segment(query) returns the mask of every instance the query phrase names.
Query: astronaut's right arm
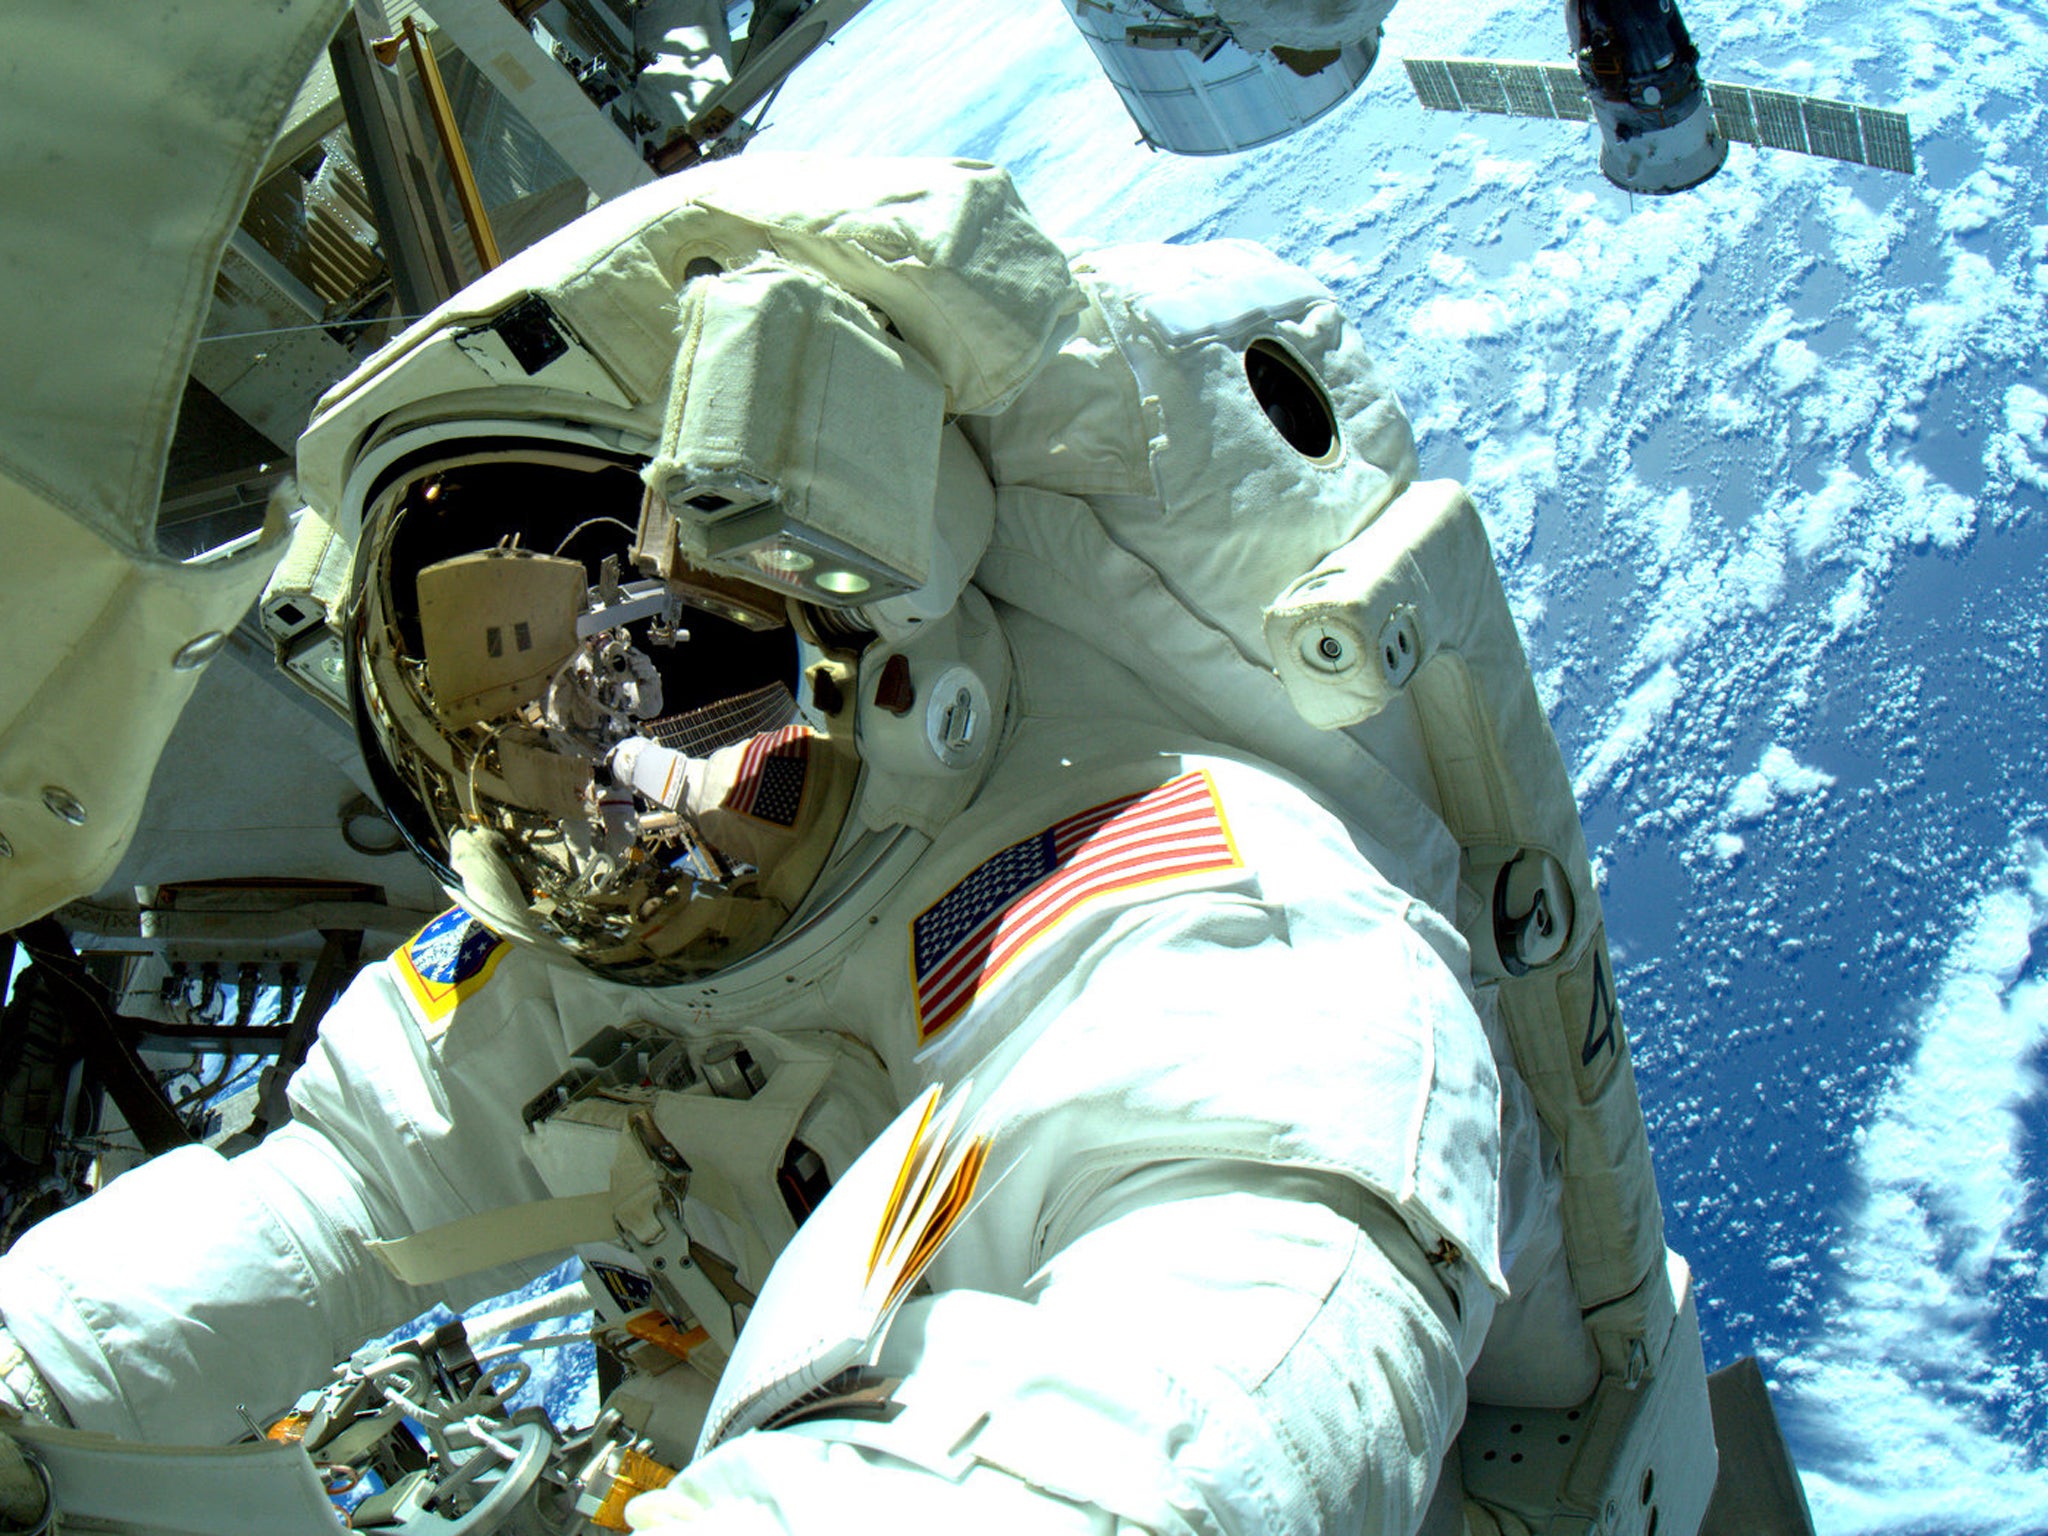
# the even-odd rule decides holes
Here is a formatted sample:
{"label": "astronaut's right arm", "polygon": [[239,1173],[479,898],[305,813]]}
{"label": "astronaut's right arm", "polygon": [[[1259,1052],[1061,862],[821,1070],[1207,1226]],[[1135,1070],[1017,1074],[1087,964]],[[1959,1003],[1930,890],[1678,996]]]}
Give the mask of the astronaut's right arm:
{"label": "astronaut's right arm", "polygon": [[845,1509],[886,1509],[903,1529],[1030,1530],[1052,1536],[1187,1536],[1251,1530],[1295,1536],[1331,1531],[1412,1532],[1432,1494],[1439,1461],[1464,1412],[1464,1374],[1493,1309],[1483,1281],[1433,1266],[1393,1210],[1337,1174],[1195,1160],[1152,1166],[1103,1191],[1081,1218],[1087,1230],[1048,1263],[1025,1298],[955,1290],[910,1303],[892,1330],[879,1372],[898,1377],[902,1416],[869,1432],[841,1418],[738,1437],[698,1460],[666,1490],[637,1499],[627,1517],[648,1536],[760,1536],[840,1529]]}
{"label": "astronaut's right arm", "polygon": [[[35,1374],[14,1376],[25,1408],[55,1418],[36,1398],[37,1382],[76,1427],[157,1443],[218,1443],[240,1438],[252,1417],[282,1409],[366,1339],[399,1324],[441,1298],[401,1284],[364,1250],[363,1239],[406,1234],[491,1204],[534,1197],[519,1159],[472,1155],[500,1126],[468,1124],[454,1113],[438,1068],[387,964],[364,973],[328,1014],[313,1052],[291,1084],[295,1119],[232,1160],[204,1147],[183,1148],[136,1168],[88,1200],[29,1230],[0,1261],[0,1317]],[[477,1169],[473,1181],[450,1178],[450,1167]]]}

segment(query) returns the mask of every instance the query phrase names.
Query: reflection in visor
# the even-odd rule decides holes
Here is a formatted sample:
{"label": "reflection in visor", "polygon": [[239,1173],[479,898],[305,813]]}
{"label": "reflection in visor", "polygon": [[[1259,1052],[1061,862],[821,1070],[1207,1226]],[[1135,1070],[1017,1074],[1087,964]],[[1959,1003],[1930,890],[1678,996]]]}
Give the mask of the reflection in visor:
{"label": "reflection in visor", "polygon": [[701,756],[670,748],[646,737],[630,737],[615,746],[606,761],[613,783],[661,809],[637,818],[641,833],[675,831],[687,835],[692,865],[702,880],[723,882],[756,872],[781,854],[800,817],[808,784],[813,733],[806,725],[793,724],[777,730],[751,735]]}
{"label": "reflection in visor", "polygon": [[[702,617],[676,605],[622,605],[607,572],[607,581],[589,591],[575,649],[554,671],[542,695],[500,722],[470,763],[472,772],[494,752],[502,769],[506,743],[535,732],[540,749],[573,766],[581,782],[577,806],[557,801],[552,809],[567,859],[556,893],[573,901],[632,892],[641,906],[659,891],[663,872],[719,891],[760,872],[780,851],[801,810],[810,735],[789,687],[780,681],[709,701],[680,713],[664,714],[664,669],[642,644],[687,655]],[[591,624],[632,607],[642,608],[631,622],[598,629]],[[430,688],[438,682],[431,644],[426,666]]]}
{"label": "reflection in visor", "polygon": [[537,927],[598,967],[646,980],[702,973],[765,943],[815,876],[843,818],[857,766],[849,747],[828,743],[826,718],[806,719],[795,697],[798,639],[786,622],[769,626],[767,602],[738,612],[725,594],[675,581],[632,579],[633,524],[599,509],[637,505],[639,481],[619,467],[526,459],[443,464],[397,487],[384,504],[384,539],[360,633],[360,682],[375,742],[415,799],[423,827],[471,898],[485,899],[503,922]]}
{"label": "reflection in visor", "polygon": [[771,684],[749,692],[652,723],[642,733],[665,748],[695,756],[706,756],[719,748],[753,737],[769,735],[795,723],[799,717],[796,702],[787,685]]}

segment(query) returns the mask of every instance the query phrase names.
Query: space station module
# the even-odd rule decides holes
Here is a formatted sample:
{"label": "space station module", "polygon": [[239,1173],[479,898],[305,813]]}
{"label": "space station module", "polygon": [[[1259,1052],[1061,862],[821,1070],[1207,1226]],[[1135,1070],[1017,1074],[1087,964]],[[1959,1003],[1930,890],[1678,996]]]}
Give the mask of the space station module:
{"label": "space station module", "polygon": [[[234,1475],[243,1518],[269,1531],[334,1528],[307,1456],[369,1458],[373,1415],[330,1398],[308,1444],[168,1459],[141,1443],[232,1439],[431,1301],[486,1298],[578,1250],[610,1345],[638,1367],[610,1398],[604,1445],[507,1416],[490,1476],[384,1510],[396,1529],[438,1531],[480,1496],[503,1529],[547,1530],[551,1496],[613,1521],[629,1453],[677,1480],[640,1501],[647,1520],[733,1500],[792,1530],[854,1522],[1100,1531],[1697,1529],[1716,1465],[1688,1271],[1668,1250],[1584,837],[1475,508],[1456,483],[1419,480],[1409,423],[1335,300],[1307,275],[1243,241],[1060,250],[984,165],[749,158],[662,181],[609,203],[495,271],[397,339],[327,397],[299,452],[322,537],[357,546],[352,593],[321,592],[356,679],[349,703],[386,807],[462,903],[349,989],[292,1087],[295,1120],[237,1159],[173,1152],[33,1232],[0,1263],[0,1313],[78,1427],[22,1426],[70,1512],[116,1530],[210,1530],[166,1492]],[[148,1507],[105,1470],[118,1454],[154,1478]],[[484,1451],[456,1434],[440,1472]]]}

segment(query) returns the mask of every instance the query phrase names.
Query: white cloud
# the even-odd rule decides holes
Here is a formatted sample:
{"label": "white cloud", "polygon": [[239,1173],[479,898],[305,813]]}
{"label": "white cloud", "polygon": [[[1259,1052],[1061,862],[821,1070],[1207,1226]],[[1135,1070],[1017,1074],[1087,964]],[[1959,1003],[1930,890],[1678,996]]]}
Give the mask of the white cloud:
{"label": "white cloud", "polygon": [[1754,430],[1762,421],[1763,411],[1746,392],[1732,393],[1716,389],[1704,403],[1705,414],[1718,434],[1724,436],[1743,434]]}
{"label": "white cloud", "polygon": [[1481,508],[1498,558],[1512,559],[1526,549],[1534,533],[1539,503],[1558,486],[1559,476],[1555,441],[1545,434],[1527,433],[1505,443],[1490,437],[1480,443],[1474,453],[1469,487]]}
{"label": "white cloud", "polygon": [[2003,213],[2010,200],[2010,188],[1984,170],[1979,170],[1965,181],[1962,186],[1941,200],[1937,223],[1945,231],[1951,233],[1971,233],[1984,229]]}
{"label": "white cloud", "polygon": [[1794,552],[1803,560],[1810,560],[1837,544],[1851,518],[1862,504],[1864,488],[1862,478],[1846,467],[1836,466],[1829,470],[1827,481],[1822,489],[1797,504],[1791,519],[1791,541]]}
{"label": "white cloud", "polygon": [[1327,285],[1336,285],[1357,281],[1362,275],[1363,269],[1356,255],[1348,252],[1341,252],[1329,247],[1319,247],[1310,252],[1304,264],[1310,272]]}
{"label": "white cloud", "polygon": [[1818,386],[1802,400],[1802,412],[1811,431],[1832,440],[1856,436],[1877,420],[1885,402],[1883,389],[1875,371],[1871,367],[1830,359]]}
{"label": "white cloud", "polygon": [[1619,300],[1610,300],[1601,304],[1591,316],[1591,326],[1595,331],[1604,335],[1614,335],[1626,330],[1631,322],[1632,312],[1629,305]]}
{"label": "white cloud", "polygon": [[1954,251],[1950,257],[1948,278],[1941,299],[1929,298],[1908,306],[1905,320],[1917,332],[1916,347],[1938,372],[1965,366],[1980,343],[1992,339],[2002,348],[2008,344],[2008,333],[2038,319],[2038,303],[2021,297],[2011,278],[1975,251]]}
{"label": "white cloud", "polygon": [[1771,310],[1759,320],[1744,347],[1729,354],[1730,366],[1741,368],[1754,364],[1773,352],[1779,343],[1793,336],[1796,326],[1794,313],[1789,307],[1781,305]]}
{"label": "white cloud", "polygon": [[1470,286],[1474,280],[1474,274],[1470,262],[1461,257],[1440,251],[1429,253],[1426,264],[1430,276],[1445,287],[1459,287]]}
{"label": "white cloud", "polygon": [[1862,621],[1871,612],[1871,593],[1872,583],[1868,570],[1858,569],[1837,593],[1830,605],[1831,638],[1838,637]]}
{"label": "white cloud", "polygon": [[1786,573],[1784,529],[1780,517],[1768,516],[1754,521],[1742,545],[1732,552],[1725,567],[1724,579],[1732,594],[1755,613],[1769,613],[1778,603],[1784,594]]}
{"label": "white cloud", "polygon": [[2035,847],[2019,882],[1981,898],[1947,959],[1938,991],[1921,1016],[1912,1053],[1881,1096],[1861,1135],[1857,1169],[1863,1193],[1848,1226],[1843,1280],[1812,1343],[1781,1358],[1775,1370],[1793,1430],[1810,1425],[1803,1477],[1820,1531],[1909,1532],[1956,1529],[1962,1516],[1971,1530],[2034,1531],[2048,1502],[2048,1469],[2001,1436],[1992,1401],[2011,1385],[2002,1348],[1990,1329],[1995,1261],[2038,1258],[2024,1213],[2031,1188],[2020,1174],[2024,1121],[2042,1090],[2033,1063],[2048,1042],[2048,981],[2020,979],[2048,915],[2048,851]]}
{"label": "white cloud", "polygon": [[1509,328],[1508,318],[1499,303],[1491,297],[1454,298],[1439,296],[1426,300],[1417,306],[1410,321],[1410,327],[1414,334],[1427,339],[1456,341],[1497,337]]}
{"label": "white cloud", "polygon": [[1900,459],[1887,470],[1896,496],[1896,504],[1886,521],[1884,532],[1890,540],[1918,547],[1930,544],[1943,549],[1959,548],[1975,530],[1977,503],[1938,479],[1916,460]]}
{"label": "white cloud", "polygon": [[1819,200],[1826,213],[1827,226],[1832,230],[1831,249],[1844,268],[1866,277],[1876,276],[1904,234],[1905,220],[1900,200],[1888,204],[1880,211],[1871,210],[1857,195],[1847,178],[1833,181],[1821,190]]}
{"label": "white cloud", "polygon": [[[1985,461],[1994,490],[2004,484],[2023,483],[2048,493],[2048,397],[2024,383],[2009,386],[2006,397],[2006,430],[1992,434],[1986,446]],[[2007,521],[2021,514],[2022,503],[2008,500],[2000,503],[2001,514]]]}
{"label": "white cloud", "polygon": [[1494,155],[1481,154],[1476,160],[1473,169],[1474,186],[1494,186],[1510,192],[1517,192],[1525,188],[1536,176],[1536,164],[1526,159],[1510,159]]}
{"label": "white cloud", "polygon": [[1758,768],[1740,780],[1731,792],[1723,818],[1731,826],[1760,820],[1772,812],[1782,800],[1807,798],[1834,784],[1836,778],[1822,770],[1800,762],[1784,747],[1774,744],[1762,753]]}
{"label": "white cloud", "polygon": [[1822,365],[1820,357],[1800,339],[1788,338],[1774,343],[1768,367],[1776,390],[1781,395],[1789,395],[1809,383]]}
{"label": "white cloud", "polygon": [[2048,453],[2048,396],[2025,384],[2015,384],[2009,387],[2006,396],[2006,414],[2009,429],[2025,441],[2032,450],[2038,453]]}
{"label": "white cloud", "polygon": [[1697,562],[1692,568],[1672,571],[1655,593],[1652,607],[1639,626],[1632,661],[1636,666],[1662,666],[1681,658],[1710,626],[1715,605],[1712,598],[1713,569],[1705,562]]}
{"label": "white cloud", "polygon": [[1668,561],[1678,553],[1692,527],[1694,505],[1691,488],[1681,485],[1653,504],[1648,514],[1647,523],[1661,561]]}
{"label": "white cloud", "polygon": [[1676,669],[1667,662],[1638,687],[1611,714],[1605,735],[1594,745],[1575,778],[1574,792],[1581,805],[1605,788],[1623,766],[1646,748],[1656,731],[1673,710],[1681,687]]}

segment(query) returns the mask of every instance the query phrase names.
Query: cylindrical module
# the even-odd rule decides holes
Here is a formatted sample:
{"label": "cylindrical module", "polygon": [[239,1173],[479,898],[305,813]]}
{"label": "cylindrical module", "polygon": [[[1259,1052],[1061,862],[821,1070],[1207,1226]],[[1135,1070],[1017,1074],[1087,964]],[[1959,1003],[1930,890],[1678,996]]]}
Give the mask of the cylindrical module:
{"label": "cylindrical module", "polygon": [[1377,58],[1380,30],[1376,20],[1361,38],[1335,46],[1250,50],[1240,45],[1226,25],[1212,17],[1188,18],[1143,0],[1065,0],[1070,13],[1147,143],[1159,149],[1185,155],[1214,155],[1252,148],[1288,135],[1335,108],[1363,83]]}
{"label": "cylindrical module", "polygon": [[1567,0],[1566,19],[1577,67],[1602,136],[1601,169],[1613,183],[1633,192],[1664,194],[1688,189],[1710,178],[1725,161],[1727,149],[1697,71],[1698,56],[1674,0]]}

